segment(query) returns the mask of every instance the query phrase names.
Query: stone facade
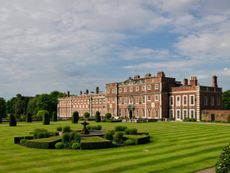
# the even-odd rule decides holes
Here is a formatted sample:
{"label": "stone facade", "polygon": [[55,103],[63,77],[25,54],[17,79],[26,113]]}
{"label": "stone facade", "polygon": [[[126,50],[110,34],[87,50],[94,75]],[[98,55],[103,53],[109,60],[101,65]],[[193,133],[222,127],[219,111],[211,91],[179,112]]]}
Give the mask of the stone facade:
{"label": "stone facade", "polygon": [[222,89],[217,86],[217,77],[213,75],[212,82],[212,86],[200,86],[196,77],[195,76],[191,77],[190,84],[186,78],[182,84],[174,78],[165,76],[164,72],[158,72],[155,77],[150,74],[146,74],[143,78],[137,75],[122,82],[117,82],[106,84],[106,88],[105,93],[99,92],[98,87],[95,93],[91,93],[87,92],[78,96],[72,96],[60,98],[58,105],[58,117],[65,118],[71,117],[72,111],[78,111],[81,116],[85,112],[90,112],[91,116],[97,111],[101,112],[102,115],[109,111],[114,117],[121,117],[127,119],[155,119],[153,120],[168,118],[178,120],[182,120],[187,117],[190,118],[194,118],[200,120],[201,111],[205,109],[222,109],[222,104],[221,99]]}

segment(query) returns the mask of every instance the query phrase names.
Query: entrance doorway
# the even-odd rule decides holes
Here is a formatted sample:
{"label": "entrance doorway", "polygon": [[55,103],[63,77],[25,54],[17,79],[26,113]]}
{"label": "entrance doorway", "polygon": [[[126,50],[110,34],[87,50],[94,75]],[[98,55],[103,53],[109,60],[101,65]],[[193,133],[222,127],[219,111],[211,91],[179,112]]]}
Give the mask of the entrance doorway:
{"label": "entrance doorway", "polygon": [[211,114],[211,120],[212,122],[215,121],[215,114]]}
{"label": "entrance doorway", "polygon": [[132,119],[133,115],[133,111],[131,110],[129,110],[129,118]]}

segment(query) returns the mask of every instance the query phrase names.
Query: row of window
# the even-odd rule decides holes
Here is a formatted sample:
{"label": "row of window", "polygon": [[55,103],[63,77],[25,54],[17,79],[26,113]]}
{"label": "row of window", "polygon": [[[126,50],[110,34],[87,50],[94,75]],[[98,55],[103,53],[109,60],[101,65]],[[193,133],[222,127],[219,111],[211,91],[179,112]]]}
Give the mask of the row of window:
{"label": "row of window", "polygon": [[174,117],[177,119],[180,119],[189,118],[187,117],[192,118],[196,118],[196,113],[194,109],[190,109],[189,112],[187,109],[183,109],[182,112],[180,109],[176,109],[176,115],[174,116],[174,111],[172,108],[170,111],[170,117]]}
{"label": "row of window", "polygon": [[[181,99],[181,95],[177,95],[176,97],[175,95],[176,99],[176,106],[181,106],[181,101],[182,101],[182,105],[185,106],[189,105],[188,104],[188,97],[187,95],[183,95],[182,98],[182,100]],[[195,95],[190,95],[189,98],[189,104],[190,106],[194,106],[195,104]],[[174,105],[174,96],[171,96],[170,97],[170,103],[168,103],[172,106]]]}
{"label": "row of window", "polygon": [[[145,109],[136,109],[136,110],[131,112],[127,109],[121,110],[122,109],[117,110],[120,112],[117,114],[121,115],[119,116],[130,117],[130,114],[132,114],[132,117],[138,118],[141,116],[139,115],[143,115],[140,117],[144,118],[149,117],[147,118],[151,118],[153,117],[152,113],[152,109],[147,109],[145,112]],[[158,108],[155,108],[154,111],[155,118],[158,118],[159,116],[159,112]]]}
{"label": "row of window", "polygon": [[128,104],[126,103],[132,104],[134,103],[139,104],[143,103],[143,104],[147,102],[145,101],[159,101],[159,95],[157,94],[153,96],[152,95],[152,99],[151,99],[151,95],[139,97],[140,96],[123,97],[125,98],[120,97],[119,100],[119,104]]}
{"label": "row of window", "polygon": [[[132,87],[134,86],[129,87],[119,88],[119,93],[125,92],[123,93],[130,92],[135,92],[142,91],[146,91],[146,86],[147,88],[147,90],[151,90],[152,89],[152,85],[146,85],[148,86],[143,85],[142,87],[141,85],[141,89],[140,91],[140,86],[138,86]],[[159,85],[157,82],[154,86],[155,90],[159,90]],[[116,89],[112,89],[111,93],[116,94]],[[109,90],[107,90],[107,93],[109,93]]]}
{"label": "row of window", "polygon": [[221,101],[220,97],[216,97],[216,101],[215,98],[215,96],[204,96],[204,104],[203,102],[204,106],[215,106],[215,102],[216,102],[216,105],[219,106],[220,106],[220,99]]}

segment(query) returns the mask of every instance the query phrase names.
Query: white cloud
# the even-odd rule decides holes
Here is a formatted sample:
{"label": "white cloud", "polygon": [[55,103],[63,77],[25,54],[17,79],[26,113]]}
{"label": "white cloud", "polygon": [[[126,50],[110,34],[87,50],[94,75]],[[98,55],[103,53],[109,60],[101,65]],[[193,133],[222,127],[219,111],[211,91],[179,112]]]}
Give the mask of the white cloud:
{"label": "white cloud", "polygon": [[123,51],[125,52],[122,52],[120,56],[123,57],[124,57],[125,60],[130,60],[141,59],[141,60],[148,59],[153,59],[151,60],[159,59],[157,60],[161,59],[161,60],[169,57],[170,55],[168,50],[156,50],[148,48],[134,47],[132,48],[130,48],[126,50]]}
{"label": "white cloud", "polygon": [[[128,70],[136,68],[142,69],[147,68],[155,70],[154,68],[162,69],[177,70],[178,65],[185,70],[191,70],[198,63],[203,64],[206,60],[201,58],[208,58],[215,62],[221,59],[228,63],[229,47],[230,43],[228,38],[230,38],[229,29],[229,1],[218,1],[218,4],[213,0],[206,4],[201,0],[171,0],[167,1],[159,0],[148,0],[144,1],[136,0],[118,0],[114,1],[100,0],[90,0],[86,1],[82,0],[43,0],[39,1],[33,0],[0,0],[0,66],[1,70],[0,77],[2,83],[0,86],[0,95],[8,97],[20,92],[29,95],[53,89],[67,90],[69,88],[73,91],[78,88],[89,87],[94,83],[103,86],[105,82],[111,79],[111,69],[115,66],[112,62],[122,60],[129,61],[129,65],[125,65]],[[170,50],[166,47],[162,49],[157,49],[151,46],[143,47],[136,45],[132,45],[131,48],[119,43],[127,43],[130,37],[139,35],[139,38],[146,33],[150,34],[159,31],[170,32],[180,35],[180,39],[173,43],[175,50]],[[101,65],[110,66],[112,67],[106,71],[101,70]],[[122,65],[118,64],[114,73],[122,69]],[[138,61],[138,64],[133,63],[132,59]],[[95,72],[97,75],[95,79]]]}

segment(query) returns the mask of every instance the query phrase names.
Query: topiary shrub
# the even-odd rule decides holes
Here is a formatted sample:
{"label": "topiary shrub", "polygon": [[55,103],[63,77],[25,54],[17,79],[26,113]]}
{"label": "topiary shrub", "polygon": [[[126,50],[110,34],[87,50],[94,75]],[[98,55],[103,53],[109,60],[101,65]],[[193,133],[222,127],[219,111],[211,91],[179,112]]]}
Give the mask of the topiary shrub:
{"label": "topiary shrub", "polygon": [[80,145],[81,147],[80,143],[75,142],[75,143],[72,144],[71,148],[74,149],[80,149]]}
{"label": "topiary shrub", "polygon": [[63,149],[64,148],[64,144],[62,142],[58,142],[55,144],[55,148],[58,149]]}
{"label": "topiary shrub", "polygon": [[26,117],[26,122],[32,122],[32,114],[30,113],[28,113]]}
{"label": "topiary shrub", "polygon": [[35,139],[42,138],[46,138],[50,136],[50,132],[49,134],[48,130],[44,129],[35,129],[32,133]]}
{"label": "topiary shrub", "polygon": [[85,112],[84,115],[83,115],[86,120],[88,120],[90,116],[89,112]]}
{"label": "topiary shrub", "polygon": [[137,129],[135,128],[129,128],[131,129],[126,129],[125,131],[125,135],[126,134],[134,135],[137,134]]}
{"label": "topiary shrub", "polygon": [[114,131],[109,131],[105,134],[104,138],[108,140],[112,140],[111,141],[113,140]]}
{"label": "topiary shrub", "polygon": [[135,141],[132,139],[127,139],[125,142],[126,145],[135,145]]}
{"label": "topiary shrub", "polygon": [[105,119],[110,120],[112,116],[111,113],[106,113],[105,115]]}
{"label": "topiary shrub", "polygon": [[100,113],[98,110],[95,115],[95,122],[101,122],[101,118]]}
{"label": "topiary shrub", "polygon": [[79,118],[79,114],[76,110],[74,113],[73,111],[72,118],[72,123],[78,123]]}
{"label": "topiary shrub", "polygon": [[63,132],[66,133],[66,132],[70,132],[71,130],[70,126],[64,126],[63,128]]}
{"label": "topiary shrub", "polygon": [[81,137],[79,133],[77,132],[73,132],[71,133],[70,134],[70,141],[77,143],[80,143],[81,141]]}
{"label": "topiary shrub", "polygon": [[223,151],[220,156],[216,164],[216,173],[229,173],[230,171],[230,145],[226,146],[223,150]]}
{"label": "topiary shrub", "polygon": [[62,127],[60,126],[55,129],[59,132],[62,132]]}
{"label": "topiary shrub", "polygon": [[113,139],[117,144],[122,144],[123,142],[123,133],[122,132],[118,132],[114,134]]}
{"label": "topiary shrub", "polygon": [[128,128],[125,126],[116,126],[115,129],[115,131],[124,131]]}
{"label": "topiary shrub", "polygon": [[68,148],[70,141],[71,143],[71,137],[69,133],[66,133],[62,135],[62,142],[66,148],[67,146]]}
{"label": "topiary shrub", "polygon": [[101,125],[97,125],[93,126],[89,125],[87,127],[88,130],[101,130],[102,128],[102,126]]}
{"label": "topiary shrub", "polygon": [[50,123],[50,119],[49,112],[46,110],[39,110],[37,114],[37,117],[42,117],[43,123],[43,125],[49,125]]}
{"label": "topiary shrub", "polygon": [[9,121],[9,126],[16,126],[17,124],[17,122],[15,116],[12,114],[10,114]]}
{"label": "topiary shrub", "polygon": [[54,111],[52,113],[52,121],[56,122],[57,120],[57,113],[58,112]]}

